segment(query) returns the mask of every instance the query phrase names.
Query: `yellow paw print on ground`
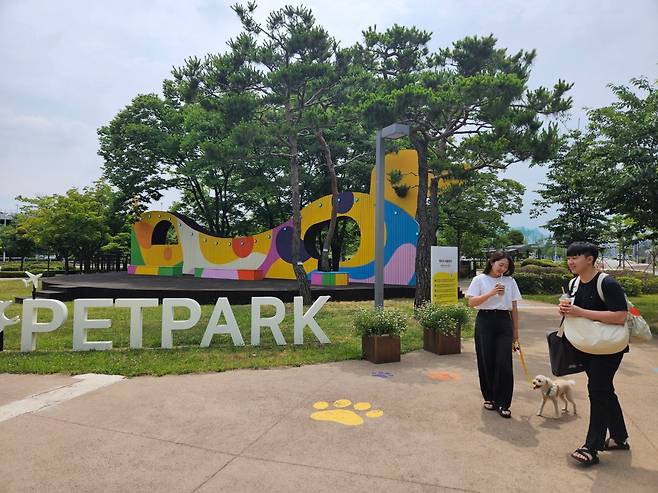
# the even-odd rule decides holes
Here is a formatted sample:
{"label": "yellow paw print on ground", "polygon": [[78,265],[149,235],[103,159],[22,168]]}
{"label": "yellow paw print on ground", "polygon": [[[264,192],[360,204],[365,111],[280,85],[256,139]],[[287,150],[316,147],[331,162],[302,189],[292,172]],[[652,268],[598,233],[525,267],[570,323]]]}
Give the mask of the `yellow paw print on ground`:
{"label": "yellow paw print on ground", "polygon": [[356,426],[361,425],[365,422],[362,416],[354,411],[365,411],[366,418],[376,418],[380,417],[384,414],[382,410],[373,410],[371,404],[367,402],[358,402],[354,404],[349,399],[341,399],[334,402],[330,410],[330,403],[323,401],[314,402],[313,406],[317,411],[312,413],[310,417],[315,420],[335,422],[347,426]]}

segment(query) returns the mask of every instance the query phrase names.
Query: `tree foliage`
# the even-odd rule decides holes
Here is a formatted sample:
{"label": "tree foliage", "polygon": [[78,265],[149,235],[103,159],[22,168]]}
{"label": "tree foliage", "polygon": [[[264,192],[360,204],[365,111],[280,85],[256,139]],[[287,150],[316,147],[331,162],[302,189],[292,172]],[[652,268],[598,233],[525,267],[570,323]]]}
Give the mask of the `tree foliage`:
{"label": "tree foliage", "polygon": [[613,213],[625,215],[634,220],[640,227],[658,231],[658,81],[651,82],[644,77],[630,80],[631,86],[609,85],[617,99],[611,105],[589,111],[590,122],[589,127],[593,138],[593,158],[599,167],[597,177],[601,185],[601,202]]}
{"label": "tree foliage", "polygon": [[531,213],[531,217],[538,217],[550,210],[558,214],[544,225],[552,233],[555,240],[560,244],[565,245],[575,241],[600,242],[606,229],[606,210],[602,203],[602,192],[600,184],[596,182],[598,164],[591,159],[592,136],[572,131],[561,146],[555,159],[548,165],[547,180],[538,191],[540,198],[534,201],[534,208]]}
{"label": "tree foliage", "polygon": [[[111,238],[112,227],[117,225],[111,218],[113,195],[109,185],[100,180],[92,187],[86,187],[82,191],[72,188],[63,195],[40,196],[32,198],[20,197],[16,198],[22,203],[21,212],[15,222],[17,231],[30,240],[38,250],[64,258],[65,270],[69,270],[69,258],[74,257],[83,261],[88,265],[91,258],[99,253]],[[124,235],[123,241],[130,241]],[[125,243],[122,248],[128,248]]]}
{"label": "tree foliage", "polygon": [[[412,28],[394,26],[383,33],[372,28],[364,33],[363,57],[365,63],[377,78],[378,84],[364,99],[364,109],[371,122],[381,127],[394,122],[406,123],[411,126],[410,140],[419,157],[419,188],[416,218],[420,227],[416,259],[417,286],[415,304],[419,305],[429,298],[430,288],[429,262],[430,248],[435,240],[439,217],[438,178],[446,173],[464,180],[475,171],[485,169],[504,169],[512,163],[521,161],[542,162],[552,157],[559,143],[557,128],[552,124],[544,125],[546,117],[563,113],[571,107],[571,99],[564,97],[571,85],[559,80],[551,90],[543,87],[530,91],[527,86],[535,51],[520,51],[514,55],[497,46],[494,36],[465,38],[435,53],[430,53],[427,46],[432,34]],[[429,171],[434,171],[434,180],[428,181]]]}
{"label": "tree foliage", "polygon": [[499,179],[494,172],[479,171],[460,184],[453,185],[439,195],[439,244],[456,245],[460,256],[480,257],[484,249],[523,243],[523,234],[520,242],[512,242],[513,238],[503,238],[508,232],[509,228],[503,219],[505,215],[518,213],[521,209],[524,186],[512,179]]}
{"label": "tree foliage", "polygon": [[535,201],[534,217],[554,208],[558,214],[545,225],[559,243],[567,244],[573,241],[591,241],[596,243],[611,240],[623,245],[641,232],[650,239],[658,229],[658,94],[656,86],[644,78],[630,80],[633,87],[610,85],[617,99],[612,105],[588,111],[590,121],[586,132],[572,132],[561,147],[555,160],[550,164],[547,176],[548,180],[539,191],[540,199]]}

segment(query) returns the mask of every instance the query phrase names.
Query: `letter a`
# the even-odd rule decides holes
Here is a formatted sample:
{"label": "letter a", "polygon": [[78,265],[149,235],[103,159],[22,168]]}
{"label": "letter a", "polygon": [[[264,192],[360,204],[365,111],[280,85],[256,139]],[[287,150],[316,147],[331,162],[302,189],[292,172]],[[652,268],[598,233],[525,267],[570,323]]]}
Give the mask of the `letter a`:
{"label": "letter a", "polygon": [[[234,345],[237,346],[244,346],[245,344],[235,317],[228,300],[226,297],[218,298],[214,309],[201,342],[201,347],[209,347],[211,341],[214,334],[230,334]],[[222,314],[224,314],[227,324],[223,325],[219,325],[219,321]]]}

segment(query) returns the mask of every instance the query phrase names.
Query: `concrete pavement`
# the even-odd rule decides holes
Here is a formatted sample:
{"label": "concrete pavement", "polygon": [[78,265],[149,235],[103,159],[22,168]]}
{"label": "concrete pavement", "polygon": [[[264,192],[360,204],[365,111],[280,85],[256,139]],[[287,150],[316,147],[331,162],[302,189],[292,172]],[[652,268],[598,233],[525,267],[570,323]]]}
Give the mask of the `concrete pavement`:
{"label": "concrete pavement", "polygon": [[[584,441],[589,415],[585,375],[574,375],[579,416],[567,415],[554,420],[550,403],[545,409],[546,418],[534,416],[541,400],[539,391],[532,391],[515,355],[516,386],[510,421],[482,408],[472,341],[464,341],[462,355],[438,356],[421,350],[402,356],[402,363],[383,365],[354,361],[282,369],[125,379],[94,391],[0,422],[0,492],[145,491],[205,492],[372,491],[436,492],[441,491],[610,491],[649,492],[658,491],[658,343],[632,346],[615,381],[630,433],[631,452],[601,452],[601,463],[587,470],[571,462],[567,455]],[[537,373],[550,375],[544,334],[560,321],[553,306],[524,301],[521,307],[521,340],[532,377]],[[72,376],[0,375],[0,408],[34,395],[41,395],[76,383]]]}

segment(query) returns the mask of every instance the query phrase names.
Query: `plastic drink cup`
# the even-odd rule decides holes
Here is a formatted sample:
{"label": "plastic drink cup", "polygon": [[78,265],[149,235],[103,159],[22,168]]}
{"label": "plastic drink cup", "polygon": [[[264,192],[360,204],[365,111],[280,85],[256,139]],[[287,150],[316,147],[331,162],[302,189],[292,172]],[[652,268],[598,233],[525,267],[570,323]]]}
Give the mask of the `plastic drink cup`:
{"label": "plastic drink cup", "polygon": [[502,287],[502,291],[500,291],[497,293],[499,296],[503,296],[505,292],[505,286],[503,282],[502,281],[502,277],[501,275],[501,280],[498,282],[497,282],[496,286],[498,286]]}
{"label": "plastic drink cup", "polygon": [[571,296],[569,294],[565,293],[564,292],[561,296],[560,294],[559,303],[560,305],[565,304],[572,304],[573,301]]}

